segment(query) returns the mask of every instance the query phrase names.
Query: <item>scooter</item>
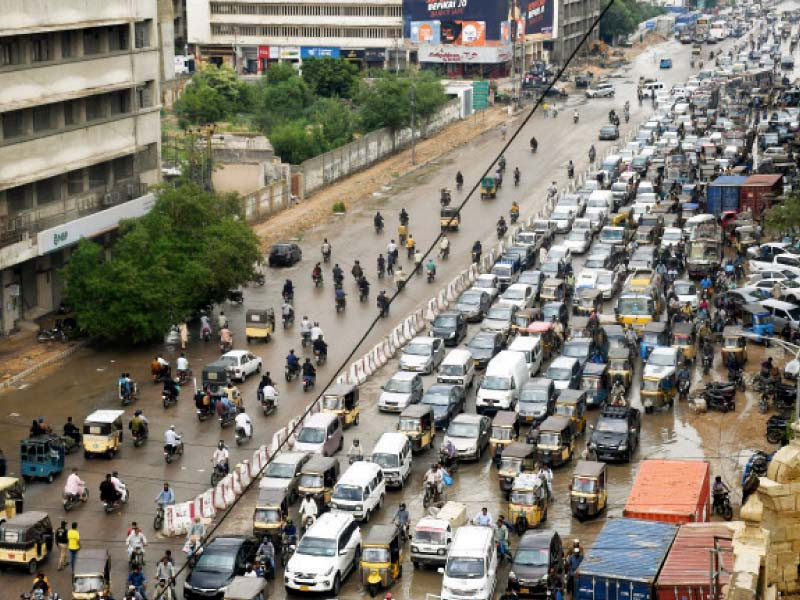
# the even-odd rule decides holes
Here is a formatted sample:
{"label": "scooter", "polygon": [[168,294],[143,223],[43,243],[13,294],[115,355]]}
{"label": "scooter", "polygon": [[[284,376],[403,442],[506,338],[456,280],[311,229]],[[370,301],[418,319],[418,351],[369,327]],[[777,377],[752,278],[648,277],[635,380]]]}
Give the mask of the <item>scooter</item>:
{"label": "scooter", "polygon": [[139,447],[143,445],[147,441],[149,434],[147,427],[136,431],[132,431],[132,438],[134,447]]}
{"label": "scooter", "polygon": [[181,437],[178,438],[178,443],[176,446],[168,445],[164,445],[164,457],[166,464],[170,464],[174,458],[182,456],[184,449],[184,445]]}
{"label": "scooter", "polygon": [[712,504],[713,512],[722,516],[725,520],[730,521],[733,516],[733,510],[730,503],[729,493],[726,491],[716,496]]}
{"label": "scooter", "polygon": [[308,376],[304,376],[303,381],[303,391],[306,392],[315,386],[315,378],[313,377]]}
{"label": "scooter", "polygon": [[317,366],[321,366],[324,365],[327,359],[327,353],[321,353],[315,349],[314,353],[315,361]]}
{"label": "scooter", "polygon": [[88,501],[89,495],[88,489],[84,487],[80,494],[71,494],[63,493],[63,507],[65,512],[68,512],[80,504]]}
{"label": "scooter", "polygon": [[249,436],[243,427],[237,427],[235,433],[235,438],[237,446],[245,443],[252,439],[253,431],[254,429],[251,423],[251,426]]}

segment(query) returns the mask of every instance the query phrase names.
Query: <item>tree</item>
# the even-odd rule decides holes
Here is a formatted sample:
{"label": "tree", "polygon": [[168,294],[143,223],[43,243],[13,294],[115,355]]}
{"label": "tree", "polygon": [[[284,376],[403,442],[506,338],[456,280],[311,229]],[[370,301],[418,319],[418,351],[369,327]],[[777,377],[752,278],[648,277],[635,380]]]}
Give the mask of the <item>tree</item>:
{"label": "tree", "polygon": [[436,113],[448,100],[448,98],[440,81],[433,73],[421,73],[414,79],[414,85],[416,112],[419,118],[426,121]]}
{"label": "tree", "polygon": [[785,200],[769,209],[765,213],[765,227],[769,232],[781,234],[789,232],[794,233],[798,231],[800,224],[800,194],[793,192]]}
{"label": "tree", "polygon": [[359,114],[360,125],[362,131],[370,131],[386,127],[396,130],[410,125],[410,97],[409,90],[410,84],[407,79],[401,79],[393,75],[387,75],[370,82],[363,82],[357,96],[357,103],[360,107]]}
{"label": "tree", "polygon": [[616,37],[629,34],[636,30],[637,23],[633,18],[626,2],[622,0],[615,0],[600,21],[600,36],[607,41],[612,42]]}
{"label": "tree", "polygon": [[298,164],[325,151],[326,147],[322,126],[318,124],[308,125],[302,120],[297,120],[287,123],[279,124],[275,126],[270,136],[270,141],[276,153],[280,156],[282,160],[291,164]]}
{"label": "tree", "polygon": [[301,118],[306,110],[314,101],[313,93],[306,82],[295,73],[290,77],[273,82],[268,79],[255,93],[258,99],[254,117],[258,128],[271,137],[273,127],[277,124],[284,123]]}
{"label": "tree", "polygon": [[351,98],[354,92],[355,83],[358,77],[358,68],[349,61],[343,59],[326,57],[303,61],[302,78],[317,95],[325,97]]}
{"label": "tree", "polygon": [[346,104],[339,100],[331,98],[323,98],[315,102],[309,111],[309,117],[312,122],[321,124],[326,151],[344,145],[352,140],[353,126],[353,117],[350,109]]}
{"label": "tree", "polygon": [[234,196],[220,196],[206,192],[196,185],[188,184],[176,188],[162,187],[152,211],[143,217],[120,223],[120,236],[108,259],[100,244],[82,239],[64,270],[68,302],[74,307],[79,326],[90,334],[105,340],[138,344],[161,338],[171,325],[191,316],[199,306],[223,300],[228,290],[253,278],[253,266],[260,257],[258,239],[244,221],[239,200]]}
{"label": "tree", "polygon": [[179,119],[180,125],[184,128],[191,124],[208,124],[227,119],[235,113],[249,109],[252,102],[252,98],[249,86],[238,79],[232,68],[225,66],[220,68],[213,65],[206,65],[196,73],[182,95],[175,101],[175,109]]}

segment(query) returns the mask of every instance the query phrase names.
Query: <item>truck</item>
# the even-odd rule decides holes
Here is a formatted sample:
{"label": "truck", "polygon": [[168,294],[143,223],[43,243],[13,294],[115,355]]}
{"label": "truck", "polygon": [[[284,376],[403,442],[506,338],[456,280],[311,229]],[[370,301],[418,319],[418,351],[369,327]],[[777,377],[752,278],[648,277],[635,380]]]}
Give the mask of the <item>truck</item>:
{"label": "truck", "polygon": [[709,213],[718,216],[726,211],[739,211],[739,204],[740,188],[747,178],[744,176],[727,175],[718,177],[709,185],[707,196],[707,208]]}
{"label": "truck", "polygon": [[644,519],[674,523],[705,522],[710,520],[710,467],[708,462],[697,460],[677,460],[649,459],[642,462],[623,511],[623,516],[633,518]]}
{"label": "truck", "polygon": [[624,518],[618,518],[607,521],[576,572],[573,599],[578,600],[618,600],[624,598],[640,600],[656,600],[655,581],[677,532],[677,526],[668,523]]}
{"label": "truck", "polygon": [[447,558],[447,552],[452,542],[455,529],[467,523],[466,506],[460,502],[448,501],[442,507],[435,516],[426,516],[418,520],[415,525],[411,545],[411,559],[414,566],[427,565],[445,565]]}
{"label": "truck", "polygon": [[708,214],[700,214],[688,219],[684,226],[684,231],[690,231],[689,240],[686,246],[686,266],[690,277],[700,277],[716,271],[720,266],[722,261],[722,228],[713,216]]}

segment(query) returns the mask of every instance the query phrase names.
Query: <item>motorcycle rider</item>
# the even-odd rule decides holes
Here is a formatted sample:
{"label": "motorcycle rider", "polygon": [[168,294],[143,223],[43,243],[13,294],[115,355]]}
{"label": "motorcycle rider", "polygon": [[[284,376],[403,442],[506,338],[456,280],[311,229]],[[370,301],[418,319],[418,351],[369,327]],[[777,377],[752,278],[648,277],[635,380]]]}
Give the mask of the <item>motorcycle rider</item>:
{"label": "motorcycle rider", "polygon": [[516,201],[512,201],[512,203],[510,211],[510,217],[512,221],[512,222],[517,220],[519,216],[520,209],[518,204]]}
{"label": "motorcycle rider", "polygon": [[113,471],[111,475],[111,481],[117,491],[120,495],[120,499],[126,503],[128,494],[126,485],[120,479],[117,471]]}
{"label": "motorcycle rider", "polygon": [[334,282],[337,286],[341,285],[344,279],[344,275],[343,271],[336,262],[332,270],[332,274]]}
{"label": "motorcycle rider", "polygon": [[246,438],[252,438],[252,421],[243,408],[240,408],[238,413],[235,419],[235,429],[242,432]]}
{"label": "motorcycle rider", "polygon": [[409,216],[405,209],[406,208],[401,208],[401,210],[399,214],[399,219],[401,224],[407,226],[409,221]]}
{"label": "motorcycle rider", "polygon": [[315,321],[311,330],[311,341],[313,342],[318,338],[323,336],[323,331],[320,326],[319,322]]}
{"label": "motorcycle rider", "polygon": [[340,306],[344,307],[346,304],[346,294],[342,287],[337,287],[335,291],[335,300],[337,309]]}
{"label": "motorcycle rider", "polygon": [[480,240],[476,240],[473,245],[471,250],[473,263],[478,263],[480,260],[482,252],[482,245]]}
{"label": "motorcycle rider", "polygon": [[164,438],[165,450],[169,455],[174,455],[177,449],[181,442],[181,436],[178,435],[175,430],[175,425],[171,425],[164,433]]}
{"label": "motorcycle rider", "polygon": [[403,271],[402,267],[399,263],[396,267],[394,274],[394,280],[395,284],[399,289],[405,282],[405,275]]}
{"label": "motorcycle rider", "polygon": [[[177,376],[181,379],[188,376],[190,369],[188,360],[183,352],[178,358],[176,362],[176,368]],[[126,376],[127,379],[127,373]]]}
{"label": "motorcycle rider", "polygon": [[167,482],[165,482],[162,489],[156,497],[155,502],[163,509],[167,506],[175,504],[175,496],[173,491]]}
{"label": "motorcycle rider", "polygon": [[400,503],[399,507],[394,516],[392,520],[392,523],[397,525],[400,529],[404,536],[408,536],[408,531],[410,524],[410,515],[406,507],[405,503]]}
{"label": "motorcycle rider", "polygon": [[119,493],[111,480],[111,474],[106,474],[105,478],[101,483],[99,487],[100,493],[100,501],[111,505],[115,505],[120,502],[122,497],[120,493]]}
{"label": "motorcycle rider", "polygon": [[142,411],[137,409],[134,416],[129,424],[129,428],[134,436],[147,437],[148,429],[148,424],[147,420],[142,413]]}
{"label": "motorcycle rider", "polygon": [[217,448],[213,452],[211,461],[215,468],[219,465],[223,471],[226,476],[229,471],[229,452],[223,440],[219,440]]}
{"label": "motorcycle rider", "polygon": [[363,270],[360,264],[359,260],[355,260],[354,264],[351,270],[351,273],[356,281],[359,281],[363,274]]}
{"label": "motorcycle rider", "polygon": [[317,282],[322,280],[322,271],[320,263],[317,262],[314,267],[312,271],[312,281],[316,284]]}
{"label": "motorcycle rider", "polygon": [[363,449],[358,438],[354,438],[354,439],[347,453],[348,459],[350,463],[357,461],[363,460]]}
{"label": "motorcycle rider", "polygon": [[321,247],[321,252],[323,259],[327,261],[330,257],[332,250],[332,246],[325,237]]}
{"label": "motorcycle rider", "polygon": [[443,461],[443,465],[446,469],[450,469],[453,465],[455,461],[456,457],[457,450],[451,440],[448,438],[442,444],[440,450],[440,454]]}
{"label": "motorcycle rider", "polygon": [[[679,393],[684,386],[688,394],[688,385],[691,380],[691,372],[688,367],[687,362],[689,361],[684,361],[681,366],[677,373],[678,388]],[[686,382],[685,384],[682,382]]]}
{"label": "motorcycle rider", "polygon": [[86,485],[84,481],[80,479],[77,473],[77,469],[73,468],[71,473],[67,479],[64,489],[64,495],[79,497],[83,495]]}
{"label": "motorcycle rider", "polygon": [[386,261],[382,253],[379,253],[377,260],[377,264],[378,278],[382,278],[384,275],[386,267]]}
{"label": "motorcycle rider", "polygon": [[382,215],[381,215],[379,211],[377,211],[373,219],[374,227],[377,229],[383,229],[383,224],[384,220]]}
{"label": "motorcycle rider", "polygon": [[414,253],[414,272],[419,272],[423,258],[422,252],[417,248]]}
{"label": "motorcycle rider", "polygon": [[514,171],[513,173],[515,186],[518,185],[521,177],[521,173],[518,167],[515,167]]}
{"label": "motorcycle rider", "polygon": [[258,549],[257,550],[256,555],[261,557],[269,563],[271,573],[275,574],[275,549],[270,536],[265,536]]}
{"label": "motorcycle rider", "polygon": [[204,338],[206,334],[210,336],[212,332],[211,326],[210,324],[210,320],[207,314],[203,313],[200,317],[201,322],[200,331],[200,339]]}
{"label": "motorcycle rider", "polygon": [[291,349],[289,353],[286,358],[286,364],[288,369],[290,373],[296,373],[300,368],[299,358],[295,355],[294,349]]}
{"label": "motorcycle rider", "polygon": [[382,290],[377,297],[376,302],[377,302],[377,306],[382,316],[383,315],[388,314],[389,306],[389,299],[386,295],[386,291]]}
{"label": "motorcycle rider", "polygon": [[557,194],[558,190],[555,182],[554,180],[548,188],[548,196],[547,194],[548,199],[555,198]]}
{"label": "motorcycle rider", "polygon": [[127,551],[129,559],[135,550],[140,547],[144,553],[144,548],[147,544],[147,539],[137,524],[130,532],[126,539]]}
{"label": "motorcycle rider", "polygon": [[368,297],[369,293],[369,283],[365,276],[362,275],[358,280],[358,285],[360,296],[363,296],[364,298]]}
{"label": "motorcycle rider", "polygon": [[536,151],[538,147],[538,142],[535,137],[531,137],[529,144],[533,152],[537,152]]}
{"label": "motorcycle rider", "polygon": [[460,170],[457,173],[455,178],[457,187],[459,189],[462,187],[463,183],[463,176]]}
{"label": "motorcycle rider", "polygon": [[[64,436],[72,438],[78,446],[81,442],[81,438],[82,438],[80,430],[73,422],[71,416],[68,416],[67,421],[63,426],[63,430]],[[136,412],[141,413],[141,410]]]}
{"label": "motorcycle rider", "polygon": [[323,335],[314,340],[312,347],[314,354],[320,356],[324,361],[327,357],[327,343],[323,339]]}
{"label": "motorcycle rider", "polygon": [[714,350],[713,346],[707,338],[703,344],[702,348],[702,352],[703,360],[708,360],[710,364],[713,364]]}
{"label": "motorcycle rider", "polygon": [[721,507],[725,496],[729,494],[730,490],[722,480],[721,476],[716,476],[712,488],[712,509],[716,509],[717,507]]}
{"label": "motorcycle rider", "polygon": [[448,238],[447,238],[446,234],[442,234],[442,237],[439,244],[440,256],[445,259],[449,254],[449,247],[450,243]]}
{"label": "motorcycle rider", "polygon": [[293,284],[291,280],[287,278],[283,286],[282,293],[283,298],[291,302],[293,300],[294,294]]}
{"label": "motorcycle rider", "polygon": [[406,240],[406,246],[407,252],[409,257],[413,256],[413,254],[415,247],[415,241],[412,236],[410,232]]}
{"label": "motorcycle rider", "polygon": [[612,406],[625,406],[625,387],[622,381],[622,376],[616,376],[611,390],[609,396]]}
{"label": "motorcycle rider", "polygon": [[[301,525],[307,527],[314,523],[318,514],[318,507],[316,502],[313,498],[311,494],[307,493],[301,502],[299,510],[299,513],[301,517]],[[308,519],[311,522],[306,526]]]}
{"label": "motorcycle rider", "polygon": [[220,343],[221,347],[226,346],[230,348],[233,346],[233,335],[229,328],[226,326],[221,328],[219,336],[220,336]]}
{"label": "motorcycle rider", "polygon": [[436,266],[432,258],[433,257],[429,257],[425,265],[426,273],[431,280],[435,279],[436,271]]}
{"label": "motorcycle rider", "polygon": [[311,334],[312,330],[312,325],[308,317],[304,315],[301,321],[300,325],[301,339],[308,338],[310,339]]}
{"label": "motorcycle rider", "polygon": [[508,228],[505,220],[503,216],[501,215],[496,225],[497,230],[500,235],[504,235]]}
{"label": "motorcycle rider", "polygon": [[294,309],[292,305],[288,302],[284,302],[281,308],[282,316],[283,320],[288,323],[293,322],[294,318]]}
{"label": "motorcycle rider", "polygon": [[313,384],[315,382],[316,374],[315,366],[311,363],[310,358],[306,358],[302,366],[303,381],[309,381]]}
{"label": "motorcycle rider", "polygon": [[443,474],[438,463],[434,463],[426,473],[423,478],[423,493],[425,486],[431,485],[434,492],[434,501],[435,501],[442,497],[443,483]]}

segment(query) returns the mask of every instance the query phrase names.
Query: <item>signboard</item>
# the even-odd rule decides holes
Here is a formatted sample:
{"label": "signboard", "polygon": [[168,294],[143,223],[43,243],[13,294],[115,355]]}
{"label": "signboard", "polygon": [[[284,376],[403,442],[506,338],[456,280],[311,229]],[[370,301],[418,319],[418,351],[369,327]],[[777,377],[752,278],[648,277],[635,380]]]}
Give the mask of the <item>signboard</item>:
{"label": "signboard", "polygon": [[558,10],[558,0],[529,0],[525,6],[524,18],[525,20],[525,35],[531,35],[538,36],[550,39],[557,37]]}
{"label": "signboard", "polygon": [[489,96],[490,86],[488,81],[474,81],[472,85],[472,104],[473,110],[479,110],[488,108],[489,104]]}
{"label": "signboard", "polygon": [[329,57],[332,58],[338,58],[340,55],[340,49],[336,47],[301,47],[301,58],[305,59]]}
{"label": "signboard", "polygon": [[276,55],[272,52],[277,48],[275,47],[271,47],[270,54],[273,58],[277,57],[283,60],[295,60],[300,58],[300,48],[295,46],[292,47],[277,47],[278,51]]}
{"label": "signboard", "polygon": [[512,54],[510,46],[474,47],[465,47],[453,45],[420,45],[418,52],[418,61],[430,63],[458,63],[481,64],[501,64],[511,61]]}
{"label": "signboard", "polygon": [[365,49],[365,62],[384,62],[386,55],[386,50],[381,48],[382,49]]}
{"label": "signboard", "polygon": [[[508,21],[511,10],[509,6],[508,0],[403,0],[404,35],[416,43],[425,43],[426,39],[420,39],[416,42],[413,24],[439,22],[443,34],[446,27],[454,31],[462,28],[466,22],[481,22],[485,24],[485,39],[495,41],[501,40],[501,24]],[[428,39],[434,42],[450,41],[437,36],[432,28]],[[419,28],[417,28],[417,37],[419,38]]]}
{"label": "signboard", "polygon": [[340,57],[353,61],[360,61],[364,59],[365,55],[365,49],[341,49],[340,53]]}
{"label": "signboard", "polygon": [[411,42],[416,44],[421,43],[439,43],[441,40],[441,25],[440,21],[413,21],[410,26],[410,38]]}
{"label": "signboard", "polygon": [[656,24],[655,20],[647,20],[645,24],[645,28],[648,30],[653,30],[656,28]]}
{"label": "signboard", "polygon": [[466,46],[481,46],[485,45],[486,37],[486,24],[482,21],[462,21],[460,34],[455,43]]}
{"label": "signboard", "polygon": [[264,66],[264,61],[269,59],[270,55],[270,46],[258,46],[257,57],[257,74],[262,74]]}

